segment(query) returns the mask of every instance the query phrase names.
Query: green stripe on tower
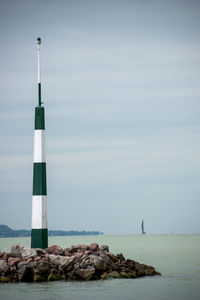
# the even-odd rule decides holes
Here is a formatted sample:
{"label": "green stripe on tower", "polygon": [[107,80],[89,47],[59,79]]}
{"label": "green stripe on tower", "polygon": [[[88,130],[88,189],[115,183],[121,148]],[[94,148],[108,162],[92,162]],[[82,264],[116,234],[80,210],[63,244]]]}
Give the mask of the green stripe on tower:
{"label": "green stripe on tower", "polygon": [[40,107],[35,107],[35,130],[44,130],[45,128],[45,116],[44,107],[38,106]]}
{"label": "green stripe on tower", "polygon": [[46,175],[46,163],[44,162],[40,162],[42,163],[34,163],[33,168],[33,195],[47,195]]}
{"label": "green stripe on tower", "polygon": [[32,229],[31,236],[31,248],[41,248],[43,249],[48,247],[48,229]]}

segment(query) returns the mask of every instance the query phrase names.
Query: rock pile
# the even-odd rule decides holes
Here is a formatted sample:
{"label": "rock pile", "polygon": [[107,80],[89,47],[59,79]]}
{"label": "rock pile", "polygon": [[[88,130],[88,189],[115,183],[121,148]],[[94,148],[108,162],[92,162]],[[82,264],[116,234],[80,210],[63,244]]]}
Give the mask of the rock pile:
{"label": "rock pile", "polygon": [[17,245],[11,248],[11,253],[0,252],[0,282],[35,282],[59,280],[95,280],[109,278],[135,278],[145,276],[161,275],[154,268],[154,267],[141,264],[133,260],[124,258],[123,254],[119,254],[115,255],[109,252],[108,246],[104,245],[100,246],[95,243],[88,245],[74,245],[69,248],[64,249],[56,245],[51,246],[45,249],[32,249]]}

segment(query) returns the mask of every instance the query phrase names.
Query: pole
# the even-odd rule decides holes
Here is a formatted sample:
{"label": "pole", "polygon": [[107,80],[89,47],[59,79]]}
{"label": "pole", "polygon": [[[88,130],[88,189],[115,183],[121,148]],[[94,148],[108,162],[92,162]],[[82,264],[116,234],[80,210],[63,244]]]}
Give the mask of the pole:
{"label": "pole", "polygon": [[38,49],[38,105],[41,106],[41,78],[40,63],[40,49],[41,39],[39,38],[37,39]]}
{"label": "pole", "polygon": [[46,172],[45,145],[45,111],[43,106],[42,108],[41,95],[40,67],[40,49],[41,39],[39,38],[37,39],[38,49],[38,105],[35,109],[35,119],[34,142],[34,148],[33,171],[33,182],[32,205],[32,220],[31,243],[31,248],[48,248],[48,238],[47,215],[47,195]]}

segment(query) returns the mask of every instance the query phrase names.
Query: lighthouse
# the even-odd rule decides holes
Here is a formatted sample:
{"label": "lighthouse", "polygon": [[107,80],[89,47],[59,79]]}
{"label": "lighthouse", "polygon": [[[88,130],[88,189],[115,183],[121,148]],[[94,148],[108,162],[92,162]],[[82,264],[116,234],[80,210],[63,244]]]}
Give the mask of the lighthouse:
{"label": "lighthouse", "polygon": [[34,145],[33,168],[33,182],[32,205],[32,219],[31,242],[31,248],[48,248],[48,238],[47,215],[47,195],[46,172],[45,145],[45,111],[42,105],[41,96],[41,84],[40,55],[40,51],[41,39],[39,38],[37,39],[38,65],[38,105],[35,109],[35,114],[34,137]]}

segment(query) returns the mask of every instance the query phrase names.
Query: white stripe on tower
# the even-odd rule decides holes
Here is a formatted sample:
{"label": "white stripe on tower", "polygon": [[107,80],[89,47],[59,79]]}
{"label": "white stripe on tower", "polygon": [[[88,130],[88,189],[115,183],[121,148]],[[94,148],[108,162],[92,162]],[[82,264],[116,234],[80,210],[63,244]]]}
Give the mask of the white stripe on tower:
{"label": "white stripe on tower", "polygon": [[35,109],[35,120],[34,143],[34,151],[33,174],[33,185],[32,208],[32,220],[31,243],[31,248],[48,248],[48,238],[47,215],[47,196],[46,173],[45,146],[45,116],[44,107],[41,106],[41,93],[40,70],[40,49],[41,39],[39,38],[37,39],[38,47],[38,105]]}
{"label": "white stripe on tower", "polygon": [[47,227],[47,196],[33,196],[32,203],[32,229],[46,229]]}
{"label": "white stripe on tower", "polygon": [[38,162],[39,163],[41,162],[45,162],[45,130],[39,130],[39,129],[34,131],[34,162]]}

